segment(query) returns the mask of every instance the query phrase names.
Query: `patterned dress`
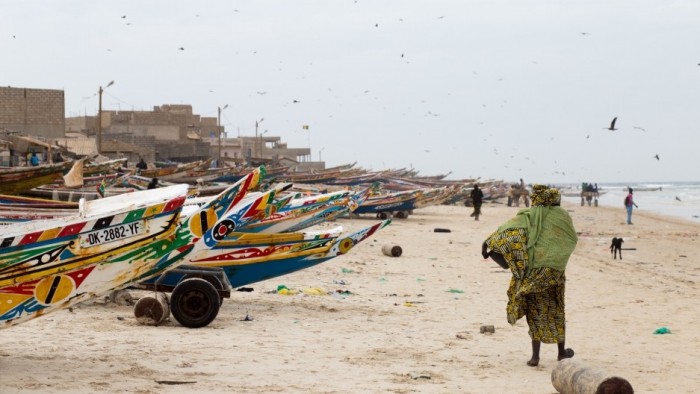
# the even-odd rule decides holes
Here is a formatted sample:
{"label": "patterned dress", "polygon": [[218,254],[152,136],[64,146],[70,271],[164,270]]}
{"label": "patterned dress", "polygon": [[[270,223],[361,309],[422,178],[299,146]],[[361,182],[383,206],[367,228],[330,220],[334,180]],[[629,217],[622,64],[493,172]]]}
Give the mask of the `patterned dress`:
{"label": "patterned dress", "polygon": [[542,267],[527,269],[528,255],[526,247],[527,243],[527,231],[523,228],[512,228],[494,232],[486,241],[488,248],[502,255],[507,263],[512,275],[508,289],[507,319],[510,324],[515,324],[518,319],[525,316],[529,327],[529,334],[532,340],[547,343],[557,343],[565,341],[565,306],[564,302],[565,282],[564,272],[548,267]]}

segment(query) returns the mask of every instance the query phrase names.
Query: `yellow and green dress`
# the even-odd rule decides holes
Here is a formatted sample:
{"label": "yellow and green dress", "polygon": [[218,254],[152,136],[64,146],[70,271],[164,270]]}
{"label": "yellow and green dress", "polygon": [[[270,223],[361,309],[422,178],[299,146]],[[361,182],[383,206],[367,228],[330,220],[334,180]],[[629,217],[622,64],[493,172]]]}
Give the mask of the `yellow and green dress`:
{"label": "yellow and green dress", "polygon": [[510,324],[515,324],[521,317],[526,316],[529,328],[529,334],[532,340],[547,343],[557,343],[565,341],[565,270],[566,264],[577,243],[577,237],[570,217],[566,211],[557,206],[536,206],[521,210],[515,217],[498,228],[485,242],[489,249],[502,255],[507,263],[512,275],[508,289],[507,319]]}

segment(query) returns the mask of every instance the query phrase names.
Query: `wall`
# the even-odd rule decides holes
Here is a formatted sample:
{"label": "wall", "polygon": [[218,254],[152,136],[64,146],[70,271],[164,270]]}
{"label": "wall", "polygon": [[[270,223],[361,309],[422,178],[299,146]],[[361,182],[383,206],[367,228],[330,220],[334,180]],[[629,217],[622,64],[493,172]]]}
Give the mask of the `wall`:
{"label": "wall", "polygon": [[65,132],[65,120],[64,115],[65,111],[64,92],[60,90],[40,89],[0,87],[0,128],[11,131],[16,131],[22,134],[50,138],[63,137]]}

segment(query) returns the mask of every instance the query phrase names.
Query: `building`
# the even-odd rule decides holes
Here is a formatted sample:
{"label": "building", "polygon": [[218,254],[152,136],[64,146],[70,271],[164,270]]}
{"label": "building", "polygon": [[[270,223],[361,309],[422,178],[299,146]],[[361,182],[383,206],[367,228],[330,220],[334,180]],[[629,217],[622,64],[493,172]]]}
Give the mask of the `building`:
{"label": "building", "polygon": [[47,139],[63,137],[65,132],[65,103],[64,92],[60,90],[45,89],[15,88],[9,87],[0,87],[0,131],[43,137]]}
{"label": "building", "polygon": [[249,137],[225,138],[224,127],[219,126],[217,117],[207,117],[194,114],[191,105],[177,105],[167,104],[153,107],[153,111],[142,111],[102,110],[100,119],[101,131],[98,136],[98,116],[65,117],[65,105],[64,92],[60,90],[1,87],[0,92],[0,133],[28,135],[63,148],[81,156],[97,154],[100,146],[102,155],[112,158],[127,157],[131,163],[142,157],[147,161],[166,160],[185,162],[221,156],[223,162],[251,165],[269,163],[288,166],[293,171],[305,171],[323,169],[325,163],[312,161],[310,148],[290,148],[277,137],[261,134]]}

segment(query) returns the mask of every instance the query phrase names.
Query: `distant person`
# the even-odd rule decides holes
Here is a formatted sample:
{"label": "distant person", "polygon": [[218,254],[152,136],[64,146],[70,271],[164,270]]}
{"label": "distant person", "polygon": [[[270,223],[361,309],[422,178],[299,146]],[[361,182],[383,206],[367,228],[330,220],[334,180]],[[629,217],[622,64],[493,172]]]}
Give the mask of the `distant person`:
{"label": "distant person", "polygon": [[558,360],[574,357],[574,350],[565,347],[565,269],[570,256],[573,252],[577,243],[577,235],[570,216],[565,209],[560,208],[560,192],[556,189],[550,189],[542,185],[532,185],[532,204],[530,208],[520,210],[515,217],[500,226],[482,245],[482,256],[486,258],[490,257],[502,267],[511,271],[512,275],[507,293],[508,302],[506,310],[508,322],[513,326],[522,316],[526,317],[532,344],[532,356],[527,365],[533,367],[539,365],[540,347],[541,343],[558,343]]}
{"label": "distant person", "polygon": [[33,166],[38,166],[39,164],[39,159],[37,155],[33,152],[30,158],[30,165]]}
{"label": "distant person", "polygon": [[525,189],[525,185],[523,180],[524,179],[520,178],[520,182],[519,185],[520,189]]}
{"label": "distant person", "polygon": [[143,158],[140,158],[140,161],[136,164],[136,168],[140,171],[142,170],[146,170],[148,166],[147,165]]}
{"label": "distant person", "polygon": [[59,163],[64,162],[64,160],[61,154],[61,152],[57,152],[53,159],[54,164],[55,163]]}
{"label": "distant person", "polygon": [[628,188],[629,192],[624,201],[624,204],[626,208],[627,214],[627,222],[628,226],[633,224],[631,220],[633,208],[639,208],[633,200],[633,190],[632,188]]}
{"label": "distant person", "polygon": [[153,178],[149,184],[148,183],[147,189],[154,189],[156,188],[158,184],[158,180],[157,178]]}
{"label": "distant person", "polygon": [[482,190],[478,186],[478,184],[475,184],[473,189],[470,194],[472,200],[473,208],[474,208],[473,212],[470,216],[475,218],[477,222],[482,211],[480,211],[483,199],[483,194]]}

